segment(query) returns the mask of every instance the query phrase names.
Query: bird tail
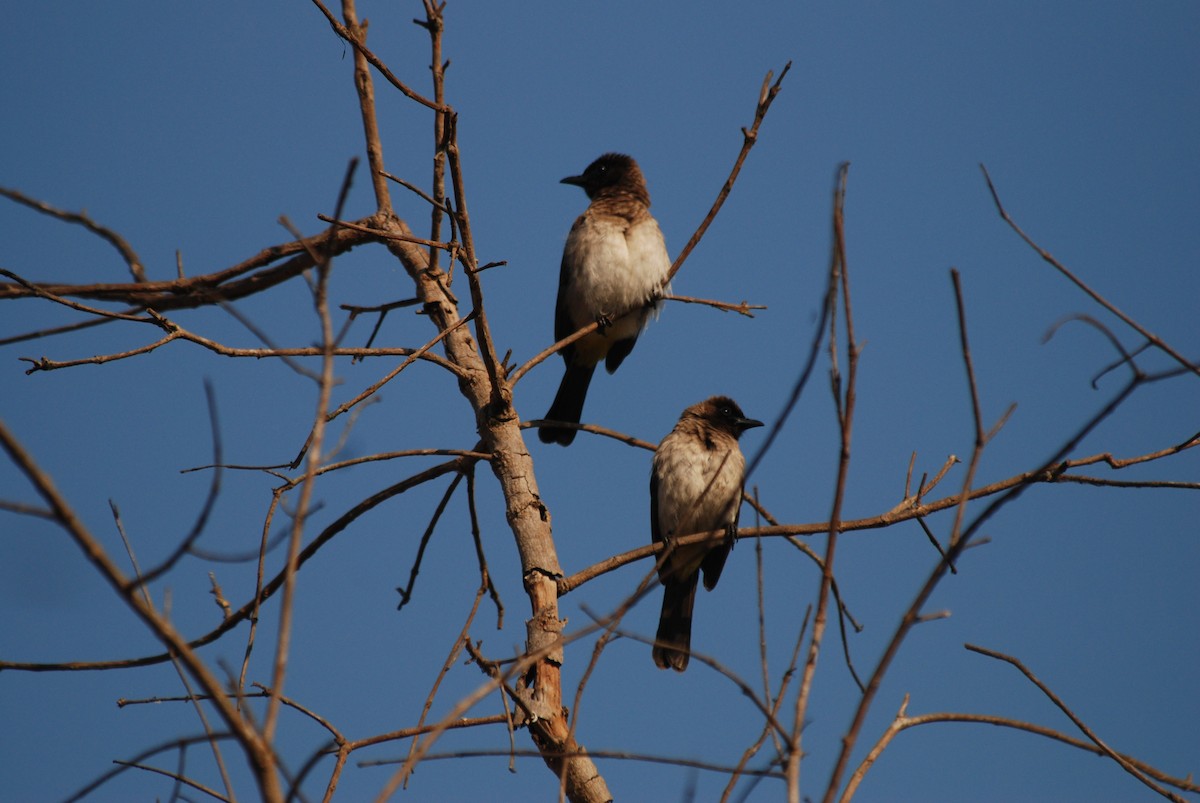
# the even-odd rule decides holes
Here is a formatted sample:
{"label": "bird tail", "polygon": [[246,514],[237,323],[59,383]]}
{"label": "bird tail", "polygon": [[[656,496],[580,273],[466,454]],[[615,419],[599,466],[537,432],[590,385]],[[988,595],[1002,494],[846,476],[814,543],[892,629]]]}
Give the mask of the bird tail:
{"label": "bird tail", "polygon": [[[568,363],[557,393],[551,406],[544,418],[551,420],[572,423],[580,422],[588,388],[596,366],[584,366]],[[547,443],[556,443],[566,446],[571,444],[577,433],[577,429],[546,426],[539,428],[538,434],[541,441]]]}
{"label": "bird tail", "polygon": [[671,668],[682,673],[686,669],[690,656],[690,644],[693,608],[697,586],[698,574],[694,573],[684,581],[668,580],[664,585],[664,595],[653,654],[653,658],[657,666],[662,669]]}

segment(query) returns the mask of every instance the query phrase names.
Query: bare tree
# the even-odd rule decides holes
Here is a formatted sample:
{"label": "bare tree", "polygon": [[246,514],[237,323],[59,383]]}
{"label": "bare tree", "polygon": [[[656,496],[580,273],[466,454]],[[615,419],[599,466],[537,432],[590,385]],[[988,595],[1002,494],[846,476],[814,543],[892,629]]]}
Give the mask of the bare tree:
{"label": "bare tree", "polygon": [[[4,345],[64,337],[79,339],[101,324],[143,333],[135,347],[78,359],[26,358],[30,374],[134,360],[170,348],[198,348],[233,359],[281,361],[317,388],[309,432],[292,460],[270,465],[237,465],[225,458],[215,393],[207,394],[214,453],[208,465],[193,467],[210,478],[206,502],[165,558],[142,566],[115,503],[112,517],[127,554],[116,556],[86,524],[18,436],[0,422],[0,442],[31,491],[8,491],[0,506],[8,515],[46,520],[66,534],[160,647],[155,653],[102,662],[0,661],[7,672],[123,671],[168,662],[177,670],[184,694],[122,701],[122,706],[172,700],[189,703],[202,732],[172,739],[125,761],[74,796],[78,800],[131,768],[172,778],[175,784],[225,801],[246,796],[229,756],[248,767],[261,800],[279,801],[321,793],[331,801],[355,760],[379,745],[408,744],[408,752],[378,789],[379,800],[398,791],[450,730],[504,726],[509,733],[498,754],[540,756],[552,773],[545,787],[572,801],[606,801],[614,798],[594,758],[585,747],[588,720],[579,716],[591,673],[613,638],[645,639],[622,624],[628,610],[657,587],[654,566],[664,548],[650,543],[570,574],[564,570],[525,437],[537,425],[514,403],[514,386],[559,350],[605,324],[597,320],[517,366],[500,352],[488,316],[482,276],[493,267],[478,254],[467,202],[471,180],[460,155],[457,115],[445,88],[444,7],[427,0],[419,24],[428,34],[433,93],[423,95],[372,51],[352,0],[337,14],[313,2],[350,49],[367,163],[349,165],[319,233],[309,236],[283,218],[290,237],[220,271],[152,280],[132,244],[85,213],[64,211],[13,189],[0,190],[11,201],[93,233],[116,249],[131,274],[129,282],[52,283],[1,269],[0,300],[37,299],[72,312],[72,322],[8,336]],[[761,687],[698,652],[695,659],[724,674],[761,714],[762,732],[734,767],[708,767],[729,776],[723,800],[766,778],[783,785],[790,801],[801,801],[806,722],[816,688],[818,659],[841,660],[861,690],[830,778],[805,783],[826,801],[851,799],[880,755],[901,731],[935,722],[977,722],[1020,730],[1107,757],[1148,788],[1175,801],[1200,787],[1114,749],[1069,708],[1070,690],[1053,691],[1017,658],[980,646],[967,649],[1015,666],[1072,719],[1078,735],[1013,718],[954,712],[909,716],[907,699],[889,728],[867,749],[863,727],[885,677],[914,629],[940,615],[927,609],[931,596],[999,511],[1035,486],[1081,483],[1110,487],[1200,489],[1197,482],[1129,480],[1086,472],[1162,462],[1200,444],[1198,433],[1130,456],[1076,454],[1078,445],[1148,384],[1196,382],[1200,366],[1095,291],[1024,233],[1004,208],[990,177],[985,178],[1000,215],[1038,256],[1123,323],[1117,332],[1087,314],[1074,317],[1112,345],[1110,372],[1125,378],[1102,406],[1025,471],[982,485],[976,480],[980,459],[1011,413],[985,421],[970,345],[969,294],[956,270],[950,275],[975,442],[964,462],[951,457],[932,478],[909,467],[901,502],[866,519],[846,519],[862,343],[856,333],[843,217],[849,167],[839,169],[831,204],[832,242],[824,298],[788,403],[750,464],[751,478],[804,392],[817,392],[823,372],[836,409],[840,457],[827,521],[792,524],[751,494],[738,538],[755,540],[758,555],[785,542],[807,555],[819,572],[819,591],[797,634],[786,671],[772,680],[763,636]],[[298,623],[297,586],[311,560],[345,542],[367,514],[394,498],[444,477],[449,481],[425,527],[399,606],[412,600],[424,550],[449,506],[464,505],[470,518],[478,583],[459,633],[413,633],[424,653],[451,645],[429,691],[407,690],[424,699],[420,718],[401,729],[351,738],[339,726],[338,715],[286,694],[290,667],[304,659],[291,646]],[[922,526],[932,546],[929,571],[876,663],[861,671],[849,657],[854,620],[838,591],[837,546],[847,532],[886,529],[911,520]],[[444,415],[454,429],[478,433],[474,446],[385,451],[343,458],[333,424],[343,432],[383,388],[401,386],[419,362],[453,385],[472,417],[425,407],[421,415]],[[486,597],[502,621],[505,610],[485,553],[477,467],[489,468],[509,531],[529,609],[524,646],[513,655],[472,636]],[[232,478],[273,477],[265,517],[243,508],[239,527],[261,532],[252,587],[233,591],[216,577],[226,559],[204,547],[215,507]],[[390,173],[375,100],[379,88],[427,110],[433,126],[429,179],[425,184]],[[369,305],[342,300],[330,292],[340,257],[361,246],[387,253],[411,281],[412,297]],[[315,345],[280,345],[234,305],[299,283],[307,289],[319,329]],[[316,526],[317,489],[361,465],[431,455],[439,461],[362,497],[338,497],[341,513]],[[223,618],[198,636],[185,634],[167,600],[153,596],[165,578],[193,572],[202,563]],[[791,65],[764,79],[726,181],[671,269],[677,275],[730,194]],[[567,629],[558,600],[623,567],[641,577],[632,595],[587,623]],[[261,338],[259,348],[233,346],[180,320],[189,310],[212,308],[234,317]],[[377,336],[390,313],[413,306],[429,323],[422,342],[403,347],[376,346]],[[351,361],[392,364],[350,399],[334,403],[339,374]],[[328,732],[327,744],[311,755],[294,752],[282,735],[290,718],[305,718]],[[437,696],[442,682],[464,658],[480,673],[476,689],[447,704]],[[375,197],[373,214],[352,221],[343,214],[352,182],[366,178]],[[397,214],[393,194],[411,193],[429,210],[424,230]],[[238,640],[243,657],[238,668],[205,656],[206,646]],[[752,303],[676,296],[670,299],[753,316]],[[654,445],[630,435],[587,423],[579,429],[647,450]],[[194,773],[181,760],[198,746],[212,752],[214,772]],[[574,692],[564,685],[561,669],[569,659],[587,665]],[[1140,367],[1144,354],[1166,355],[1171,367],[1152,372]],[[350,324],[373,319],[371,335],[356,346]],[[669,547],[725,537],[716,532],[687,535]],[[252,656],[271,652],[267,674],[252,671]],[[927,521],[941,512],[948,525],[940,539]],[[584,638],[595,641],[590,659],[571,647]],[[688,763],[679,755],[615,757]],[[823,548],[809,547],[799,536],[824,535]],[[485,699],[493,700],[491,714],[475,714]],[[265,616],[276,630],[258,632]],[[531,746],[512,735],[525,729]]]}

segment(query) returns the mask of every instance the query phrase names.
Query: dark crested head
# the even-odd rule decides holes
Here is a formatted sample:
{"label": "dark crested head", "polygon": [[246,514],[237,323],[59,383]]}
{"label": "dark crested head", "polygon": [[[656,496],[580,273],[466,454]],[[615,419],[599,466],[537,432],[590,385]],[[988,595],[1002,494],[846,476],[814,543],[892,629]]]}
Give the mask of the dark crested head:
{"label": "dark crested head", "polygon": [[629,191],[644,196],[648,206],[649,201],[642,172],[634,159],[624,154],[608,153],[601,156],[591,163],[581,175],[565,177],[561,182],[581,187],[591,200],[606,189]]}
{"label": "dark crested head", "polygon": [[701,418],[712,425],[729,433],[735,437],[739,437],[745,430],[764,425],[761,421],[747,418],[737,403],[729,397],[723,396],[713,396],[706,400],[690,407],[685,410],[683,415]]}

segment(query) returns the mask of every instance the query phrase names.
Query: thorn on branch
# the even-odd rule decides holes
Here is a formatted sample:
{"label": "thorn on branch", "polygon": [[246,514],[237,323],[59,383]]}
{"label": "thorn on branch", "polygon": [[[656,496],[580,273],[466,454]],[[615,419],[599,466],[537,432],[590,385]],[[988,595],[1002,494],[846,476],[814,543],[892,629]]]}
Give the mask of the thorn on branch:
{"label": "thorn on branch", "polygon": [[392,310],[416,305],[422,302],[419,298],[411,298],[386,303],[381,305],[367,306],[348,304],[340,304],[339,308],[350,313],[355,316],[360,314],[376,312],[385,313]]}
{"label": "thorn on branch", "polygon": [[507,260],[500,260],[487,263],[474,269],[469,269],[468,272],[472,274],[478,274],[491,268],[505,266],[509,265]]}

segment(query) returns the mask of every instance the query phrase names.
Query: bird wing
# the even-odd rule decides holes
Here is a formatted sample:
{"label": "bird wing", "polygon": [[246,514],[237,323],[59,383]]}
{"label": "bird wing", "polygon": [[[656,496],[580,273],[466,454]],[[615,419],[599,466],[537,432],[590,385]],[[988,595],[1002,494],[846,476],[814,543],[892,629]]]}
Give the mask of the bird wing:
{"label": "bird wing", "polygon": [[[652,542],[657,543],[665,543],[665,538],[661,528],[659,513],[659,480],[658,463],[657,458],[652,464],[652,469],[650,477],[650,513]],[[671,560],[659,564],[659,573],[660,581],[665,581],[666,577],[671,573],[670,568]]]}
{"label": "bird wing", "polygon": [[736,475],[736,487],[732,490],[733,496],[726,520],[727,537],[724,542],[710,550],[701,564],[704,586],[710,592],[718,582],[734,543],[733,539],[739,526],[741,505],[744,461],[735,444],[733,451],[729,453],[728,459],[736,460],[740,465],[732,469]]}
{"label": "bird wing", "polygon": [[[556,341],[565,338],[580,327],[572,325],[567,299],[572,280],[574,251],[573,240],[578,237],[578,230],[583,226],[586,215],[581,215],[575,221],[567,237],[560,266],[560,273],[555,312],[554,336]],[[568,355],[573,349],[569,346],[562,351],[563,356],[570,362]]]}

